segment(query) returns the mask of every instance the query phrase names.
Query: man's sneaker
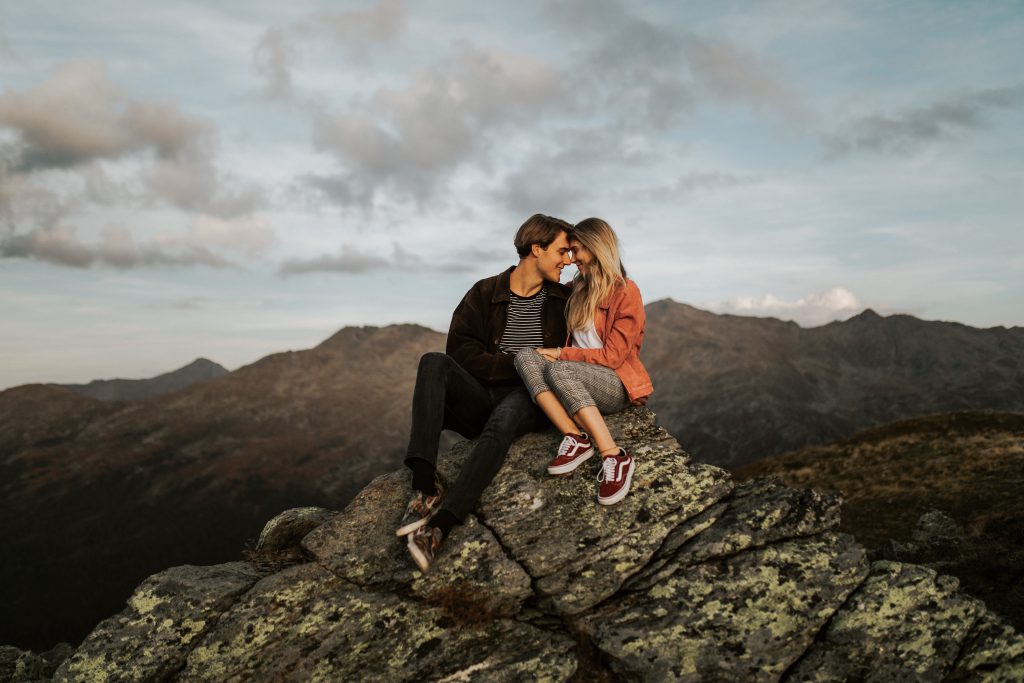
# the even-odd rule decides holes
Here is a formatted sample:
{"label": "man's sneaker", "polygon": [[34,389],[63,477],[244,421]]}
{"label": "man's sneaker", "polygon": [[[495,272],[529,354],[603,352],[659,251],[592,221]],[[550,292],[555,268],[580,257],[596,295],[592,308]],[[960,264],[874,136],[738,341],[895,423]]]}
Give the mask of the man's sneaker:
{"label": "man's sneaker", "polygon": [[438,528],[427,525],[419,528],[407,537],[407,546],[411,555],[421,572],[427,572],[443,539],[443,532]]}
{"label": "man's sneaker", "polygon": [[564,437],[558,449],[556,458],[548,465],[547,470],[549,474],[558,475],[570,473],[593,455],[594,449],[589,437],[585,433],[578,436],[570,434]]}
{"label": "man's sneaker", "polygon": [[635,467],[634,460],[624,449],[620,449],[618,455],[604,456],[602,464],[602,469],[598,479],[600,483],[598,500],[601,505],[611,505],[617,503],[626,496],[630,488],[631,481]]}
{"label": "man's sneaker", "polygon": [[429,496],[416,490],[411,500],[395,534],[400,537],[410,534],[425,525],[433,513],[439,506],[443,494],[443,490],[440,484],[436,484],[436,495]]}

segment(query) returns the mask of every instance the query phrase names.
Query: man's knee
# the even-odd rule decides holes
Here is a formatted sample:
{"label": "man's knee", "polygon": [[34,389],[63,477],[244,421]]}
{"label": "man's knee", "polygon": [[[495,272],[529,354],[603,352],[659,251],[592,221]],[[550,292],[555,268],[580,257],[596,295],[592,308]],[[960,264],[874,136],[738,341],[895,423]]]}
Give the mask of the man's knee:
{"label": "man's knee", "polygon": [[439,352],[428,352],[421,356],[418,368],[418,375],[436,375],[442,373],[450,364],[454,362],[452,358],[445,353]]}

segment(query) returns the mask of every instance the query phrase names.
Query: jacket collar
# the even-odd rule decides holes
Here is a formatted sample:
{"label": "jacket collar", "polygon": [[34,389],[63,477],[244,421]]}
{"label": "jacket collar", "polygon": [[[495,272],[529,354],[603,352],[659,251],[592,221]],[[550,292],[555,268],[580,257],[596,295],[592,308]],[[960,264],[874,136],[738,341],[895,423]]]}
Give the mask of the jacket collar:
{"label": "jacket collar", "polygon": [[[510,275],[517,266],[512,266],[498,275],[494,291],[492,292],[491,303],[508,302],[510,298]],[[568,288],[563,285],[545,281],[542,286],[548,290],[548,296],[563,299],[568,299]]]}

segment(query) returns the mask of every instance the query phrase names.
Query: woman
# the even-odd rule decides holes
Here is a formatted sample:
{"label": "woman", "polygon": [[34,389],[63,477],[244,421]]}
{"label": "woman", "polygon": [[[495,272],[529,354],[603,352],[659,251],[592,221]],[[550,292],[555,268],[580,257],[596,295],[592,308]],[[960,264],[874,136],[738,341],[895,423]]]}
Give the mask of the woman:
{"label": "woman", "polygon": [[639,288],[627,276],[619,257],[618,240],[612,228],[602,219],[589,218],[576,225],[570,236],[573,260],[578,269],[567,306],[567,320],[571,343],[561,348],[524,349],[516,355],[516,367],[535,401],[564,436],[555,458],[548,466],[548,473],[559,475],[571,472],[593,455],[595,446],[602,457],[598,502],[605,505],[617,503],[628,494],[635,466],[633,458],[616,444],[601,415],[617,412],[632,404],[642,404],[653,391],[653,385],[638,356],[644,332],[645,314]]}

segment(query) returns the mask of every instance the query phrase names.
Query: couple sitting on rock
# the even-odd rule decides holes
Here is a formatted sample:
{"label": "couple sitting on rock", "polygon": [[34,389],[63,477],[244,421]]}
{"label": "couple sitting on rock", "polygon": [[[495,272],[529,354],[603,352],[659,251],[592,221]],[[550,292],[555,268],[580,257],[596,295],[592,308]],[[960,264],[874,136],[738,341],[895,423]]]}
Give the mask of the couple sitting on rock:
{"label": "couple sitting on rock", "polygon": [[[413,399],[411,436],[405,462],[412,471],[413,496],[398,529],[419,569],[427,571],[446,535],[466,517],[499,470],[514,439],[551,423],[565,435],[547,471],[552,475],[567,475],[592,456],[596,448],[602,458],[597,502],[610,506],[627,495],[635,468],[633,457],[616,444],[601,416],[644,402],[654,388],[638,357],[644,330],[645,314],[639,290],[620,263],[617,236],[608,224],[597,218],[586,219],[574,227],[564,221],[538,214],[525,221],[513,240],[520,258],[518,265],[475,284],[454,311],[444,353],[428,353],[420,359]],[[455,482],[445,492],[436,477],[438,442],[442,429],[450,429],[476,441]],[[561,270],[571,263],[579,270],[570,286],[560,284]]]}

